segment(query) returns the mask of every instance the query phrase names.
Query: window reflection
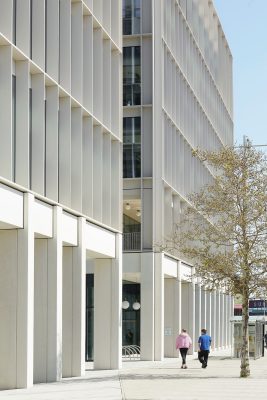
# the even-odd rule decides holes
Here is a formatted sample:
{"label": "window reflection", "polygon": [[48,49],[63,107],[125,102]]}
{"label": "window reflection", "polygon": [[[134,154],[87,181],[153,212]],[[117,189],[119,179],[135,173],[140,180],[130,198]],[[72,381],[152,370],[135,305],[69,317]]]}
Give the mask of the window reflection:
{"label": "window reflection", "polygon": [[140,32],[140,19],[141,13],[140,4],[140,0],[123,0],[123,34],[126,35],[139,34]]}
{"label": "window reflection", "polygon": [[141,176],[141,117],[125,117],[123,120],[123,178],[136,178]]}
{"label": "window reflection", "polygon": [[137,105],[141,105],[141,65],[140,46],[132,46],[130,47],[124,47],[123,52],[123,106]]}

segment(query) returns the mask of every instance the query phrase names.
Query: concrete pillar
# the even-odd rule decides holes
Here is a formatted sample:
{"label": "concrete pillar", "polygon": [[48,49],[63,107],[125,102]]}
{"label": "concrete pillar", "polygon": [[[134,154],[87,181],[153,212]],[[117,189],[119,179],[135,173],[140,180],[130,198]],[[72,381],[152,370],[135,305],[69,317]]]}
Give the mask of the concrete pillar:
{"label": "concrete pillar", "polygon": [[141,253],[141,303],[140,328],[141,360],[154,361],[154,253]]}
{"label": "concrete pillar", "polygon": [[155,361],[159,361],[163,360],[164,356],[164,283],[163,260],[163,253],[155,253],[154,256],[155,267],[154,272],[155,291],[154,304],[155,325],[154,336],[154,341],[155,339],[154,346],[154,357]]}
{"label": "concrete pillar", "polygon": [[110,330],[111,340],[111,369],[120,369],[122,366],[122,356],[121,352],[122,346],[122,286],[122,235],[117,233],[116,238],[116,259],[112,259],[112,266],[113,274],[112,278],[113,292],[115,295],[113,302],[112,316],[113,322]]}
{"label": "concrete pillar", "polygon": [[221,347],[224,348],[225,330],[224,311],[225,313],[224,304],[224,294],[222,293],[220,293],[220,325],[221,343]]}
{"label": "concrete pillar", "polygon": [[211,293],[210,291],[206,291],[206,328],[209,335],[211,336],[212,325],[211,310]]}
{"label": "concrete pillar", "polygon": [[206,328],[206,322],[207,324],[206,315],[206,291],[204,287],[202,285],[201,292],[201,328]]}
{"label": "concrete pillar", "polygon": [[212,340],[211,348],[214,350],[216,346],[216,293],[217,292],[213,291],[211,293],[211,321],[212,321],[211,325],[211,329],[210,333]]}
{"label": "concrete pillar", "polygon": [[221,310],[220,305],[220,292],[218,291],[216,291],[216,348],[219,349],[220,349],[221,345],[221,332],[220,315]]}
{"label": "concrete pillar", "polygon": [[181,282],[178,275],[178,278],[173,278],[165,279],[164,286],[164,328],[165,332],[164,341],[164,357],[177,357],[178,355],[177,351],[175,347],[175,340],[181,329]]}
{"label": "concrete pillar", "polygon": [[195,349],[199,348],[198,347],[198,339],[201,333],[201,327],[202,329],[201,322],[201,292],[202,288],[200,284],[199,283],[195,285]]}
{"label": "concrete pillar", "polygon": [[31,194],[24,194],[24,225],[23,229],[17,230],[0,230],[0,289],[0,355],[0,389],[24,388],[32,386],[33,382],[33,304],[34,282],[33,278],[34,274],[34,243],[33,220],[33,205],[34,199]]}
{"label": "concrete pillar", "polygon": [[53,238],[48,240],[48,328],[47,333],[48,337],[47,362],[47,381],[59,381],[62,377],[62,231],[61,233],[62,225],[62,208],[57,206],[53,208]]}
{"label": "concrete pillar", "polygon": [[82,376],[85,372],[85,301],[86,258],[85,237],[85,228],[86,222],[85,218],[79,218],[78,225],[78,246],[73,248],[73,314],[73,325],[72,356],[72,376]]}
{"label": "concrete pillar", "polygon": [[229,341],[231,347],[233,344],[233,326],[231,322],[232,319],[234,315],[234,297],[229,295],[229,321],[230,319],[229,326]]}
{"label": "concrete pillar", "polygon": [[224,346],[227,347],[228,347],[228,323],[229,325],[228,318],[228,307],[227,294],[224,294]]}
{"label": "concrete pillar", "polygon": [[78,223],[78,247],[64,247],[63,250],[63,344],[62,342],[63,377],[78,376],[84,375],[85,371],[85,288],[86,266],[85,230],[86,218],[79,218]]}
{"label": "concrete pillar", "polygon": [[94,299],[95,303],[94,314],[94,367],[97,369],[117,369],[121,368],[121,346],[122,324],[122,309],[121,305],[122,293],[122,240],[121,235],[117,234],[116,241],[116,257],[114,260],[108,259],[98,259],[95,261],[94,278]]}
{"label": "concrete pillar", "polygon": [[62,231],[62,207],[55,206],[53,209],[53,237],[50,239],[36,239],[35,248],[35,284],[34,307],[34,382],[48,382],[59,381],[62,377]]}
{"label": "concrete pillar", "polygon": [[186,329],[192,339],[193,345],[189,350],[189,354],[192,354],[195,348],[195,286],[194,282],[182,282],[182,328]]}
{"label": "concrete pillar", "polygon": [[34,286],[34,229],[33,210],[34,198],[32,194],[24,193],[24,229],[18,231],[18,261],[17,284],[17,344],[16,342],[17,350],[17,388],[20,388],[32,386],[33,382],[33,308]]}

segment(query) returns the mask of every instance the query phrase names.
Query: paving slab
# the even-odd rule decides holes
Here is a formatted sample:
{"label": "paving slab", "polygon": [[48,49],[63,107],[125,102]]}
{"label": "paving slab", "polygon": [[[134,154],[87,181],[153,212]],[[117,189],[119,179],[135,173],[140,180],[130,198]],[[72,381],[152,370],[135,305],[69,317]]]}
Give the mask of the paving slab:
{"label": "paving slab", "polygon": [[239,378],[240,360],[236,360],[223,356],[210,356],[209,363],[207,370],[202,368],[198,360],[194,357],[189,357],[187,370],[180,369],[180,360],[166,360],[159,365],[136,368],[131,368],[121,371],[120,376],[124,400],[171,400],[173,399],[180,400],[260,400],[267,399],[267,359],[251,360],[251,376],[248,378]]}
{"label": "paving slab", "polygon": [[231,359],[228,350],[211,354],[207,370],[202,368],[196,356],[188,356],[188,369],[184,370],[180,368],[181,363],[180,359],[166,359],[162,362],[131,361],[123,363],[123,369],[119,371],[100,371],[92,370],[92,365],[88,365],[85,377],[64,379],[60,382],[44,384],[37,384],[29,389],[10,390],[0,391],[0,399],[13,400],[121,400],[231,400],[267,400],[267,357],[256,360],[250,360],[251,368],[251,376],[246,379],[239,378],[240,360]]}

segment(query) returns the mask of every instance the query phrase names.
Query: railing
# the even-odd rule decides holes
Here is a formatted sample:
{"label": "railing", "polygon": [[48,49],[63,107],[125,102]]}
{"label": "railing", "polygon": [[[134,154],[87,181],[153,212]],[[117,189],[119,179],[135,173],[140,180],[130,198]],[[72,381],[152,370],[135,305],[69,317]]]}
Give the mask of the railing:
{"label": "railing", "polygon": [[122,346],[122,357],[123,359],[136,360],[140,360],[140,346],[134,345],[129,345],[125,346]]}
{"label": "railing", "polygon": [[141,248],[141,233],[139,232],[132,232],[130,233],[124,233],[123,236],[123,250],[125,251],[140,250]]}

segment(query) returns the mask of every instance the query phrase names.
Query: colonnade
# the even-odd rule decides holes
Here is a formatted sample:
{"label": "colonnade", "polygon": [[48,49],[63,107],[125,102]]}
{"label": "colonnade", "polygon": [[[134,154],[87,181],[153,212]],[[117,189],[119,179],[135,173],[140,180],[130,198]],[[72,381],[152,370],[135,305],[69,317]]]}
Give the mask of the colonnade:
{"label": "colonnade", "polygon": [[147,253],[141,253],[140,258],[140,268],[133,262],[128,262],[129,256],[124,257],[124,272],[130,272],[127,268],[139,270],[141,295],[141,311],[140,330],[141,360],[161,361],[165,357],[177,357],[177,352],[175,348],[175,338],[182,328],[186,329],[192,338],[193,344],[189,353],[198,351],[198,340],[202,328],[206,328],[212,339],[212,350],[219,350],[231,347],[232,337],[230,320],[233,315],[233,298],[229,295],[220,291],[209,291],[199,282],[189,276],[192,272],[190,267],[185,265],[180,261],[167,257],[162,253]]}
{"label": "colonnade", "polygon": [[[0,389],[6,389],[30,387],[33,383],[58,381],[63,377],[82,376],[85,371],[85,293],[86,259],[90,258],[94,263],[95,286],[94,335],[94,355],[95,369],[118,369],[121,365],[121,284],[122,280],[121,235],[88,222],[84,217],[72,215],[64,211],[61,206],[48,204],[35,198],[33,194],[20,192],[5,188],[15,203],[21,205],[22,216],[18,215],[17,220],[10,224],[5,221],[0,221],[0,350]],[[1,192],[2,198],[6,194]],[[12,208],[12,202],[8,205]]]}

